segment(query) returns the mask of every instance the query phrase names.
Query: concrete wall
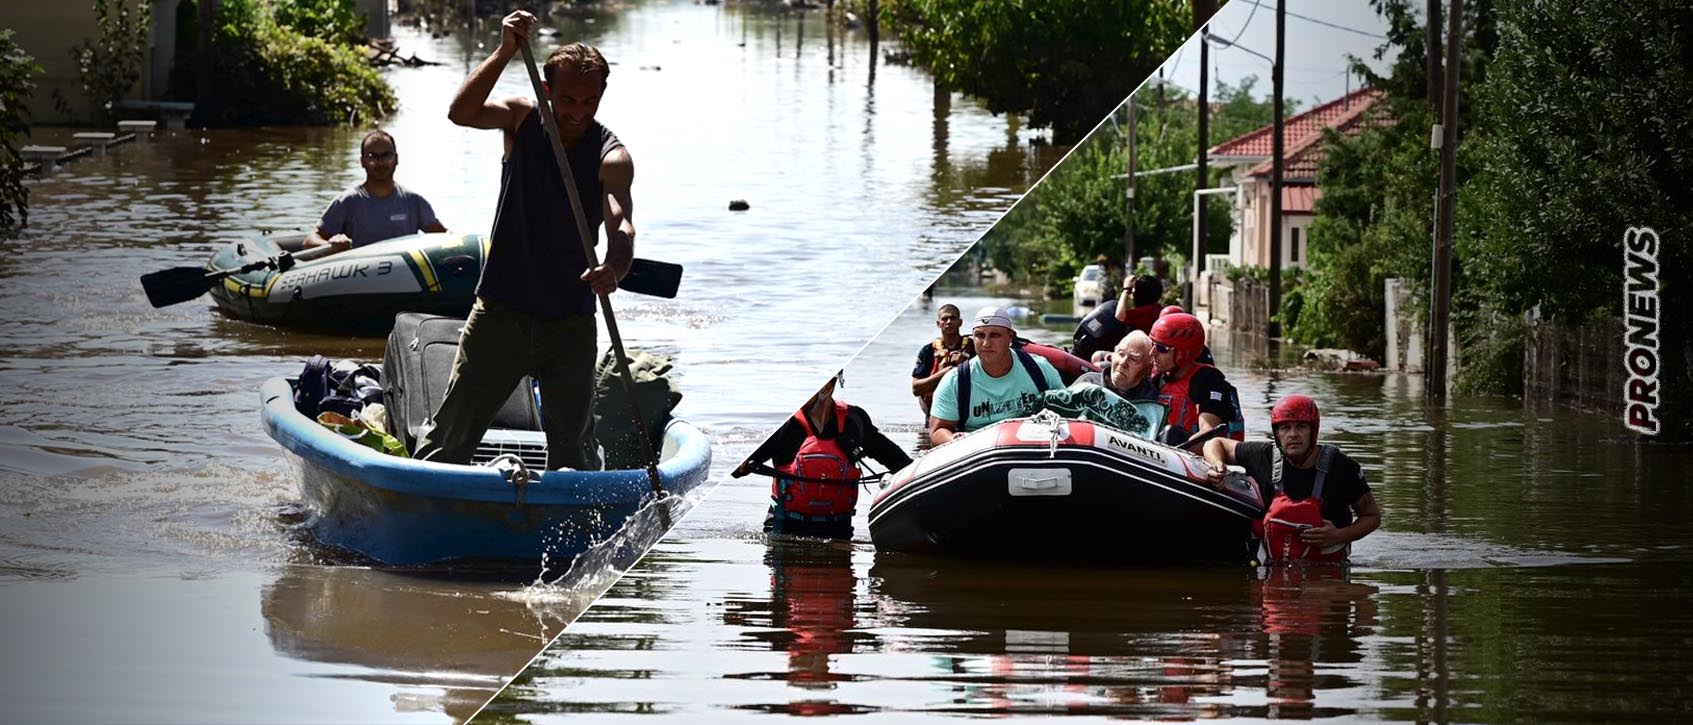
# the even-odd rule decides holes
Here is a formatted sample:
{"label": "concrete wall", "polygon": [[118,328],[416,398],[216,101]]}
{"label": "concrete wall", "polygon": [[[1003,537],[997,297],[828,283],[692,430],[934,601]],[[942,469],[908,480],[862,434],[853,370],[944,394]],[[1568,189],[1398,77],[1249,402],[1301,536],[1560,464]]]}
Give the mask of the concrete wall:
{"label": "concrete wall", "polygon": [[[73,47],[96,36],[97,26],[92,0],[64,0],[60,2],[38,2],[19,0],[0,0],[0,27],[12,29],[17,43],[43,67],[45,73],[36,77],[37,88],[29,106],[33,123],[41,124],[65,123],[72,119],[54,109],[50,93],[57,88],[81,120],[88,120],[92,110],[81,89],[76,68],[70,54]],[[139,80],[127,97],[142,99],[161,97],[165,89],[155,68],[159,53],[160,25],[173,26],[176,0],[157,0],[153,32],[154,44],[147,54]],[[173,46],[165,44],[163,52],[167,62],[163,77],[168,78],[168,60]],[[112,0],[127,3],[133,13],[140,0]],[[174,44],[174,30],[164,29],[165,36]]]}

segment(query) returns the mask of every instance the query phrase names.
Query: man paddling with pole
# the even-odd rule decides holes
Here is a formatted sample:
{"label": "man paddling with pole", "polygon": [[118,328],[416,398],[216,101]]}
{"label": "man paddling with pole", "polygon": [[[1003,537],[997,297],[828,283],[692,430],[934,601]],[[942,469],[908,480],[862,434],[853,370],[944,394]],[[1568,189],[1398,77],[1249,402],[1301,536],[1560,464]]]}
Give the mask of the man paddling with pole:
{"label": "man paddling with pole", "polygon": [[[464,127],[502,130],[506,153],[490,251],[476,291],[477,299],[464,327],[443,403],[420,437],[416,458],[446,462],[467,463],[500,406],[525,373],[538,379],[548,446],[547,467],[597,471],[601,464],[593,428],[594,371],[597,352],[595,302],[613,291],[632,264],[635,233],[632,218],[633,161],[616,136],[594,119],[609,76],[609,66],[597,49],[579,42],[559,48],[545,61],[543,87],[572,178],[564,179],[535,100],[520,96],[491,101],[487,98],[506,64],[525,47],[539,20],[533,15],[519,10],[503,18],[500,46],[473,70],[452,102],[448,119]],[[604,223],[608,243],[604,263],[591,264],[597,228]],[[621,345],[607,304],[607,325],[620,349]],[[577,218],[571,197],[579,199],[583,218]]]}

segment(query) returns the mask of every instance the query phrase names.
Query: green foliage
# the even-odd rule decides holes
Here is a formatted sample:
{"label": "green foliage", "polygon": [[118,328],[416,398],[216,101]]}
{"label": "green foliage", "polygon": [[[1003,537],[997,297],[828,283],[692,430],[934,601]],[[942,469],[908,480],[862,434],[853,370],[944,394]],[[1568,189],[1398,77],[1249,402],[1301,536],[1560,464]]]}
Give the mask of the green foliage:
{"label": "green foliage", "polygon": [[1318,346],[1345,347],[1380,360],[1385,353],[1385,279],[1396,277],[1409,280],[1413,289],[1421,290],[1428,277],[1432,216],[1438,157],[1427,145],[1425,134],[1433,120],[1423,104],[1413,101],[1394,104],[1395,125],[1368,130],[1349,140],[1329,131],[1327,154],[1318,177],[1323,196],[1318,200],[1308,242],[1310,279],[1302,319],[1286,331],[1293,340]]}
{"label": "green foliage", "polygon": [[1034,128],[1052,127],[1060,143],[1079,138],[1123,99],[1186,39],[1194,21],[1188,0],[890,0],[883,5],[884,18],[894,25],[916,62],[930,69],[941,86],[983,98],[993,112],[1027,113]]}
{"label": "green foliage", "polygon": [[357,48],[310,36],[278,23],[262,0],[221,0],[213,33],[214,64],[199,66],[213,74],[215,108],[208,109],[206,117],[214,125],[293,125],[360,124],[386,115],[398,105],[391,88]]}
{"label": "green foliage", "polygon": [[31,77],[43,72],[42,68],[15,43],[13,30],[0,28],[0,238],[15,238],[28,221],[28,188],[24,183],[23,160],[20,154],[20,145],[29,128],[29,113],[26,105],[36,85]]}
{"label": "green foliage", "polygon": [[358,10],[355,0],[270,0],[273,13],[278,24],[307,36],[321,39],[329,43],[348,46],[362,44],[365,39],[365,18]]}
{"label": "green foliage", "polygon": [[[1463,290],[1468,299],[1492,302],[1510,318],[1539,304],[1543,316],[1576,323],[1600,309],[1620,318],[1623,282],[1621,240],[1630,226],[1652,226],[1663,235],[1659,258],[1663,299],[1670,310],[1692,280],[1686,233],[1693,228],[1693,196],[1686,191],[1693,174],[1693,7],[1673,2],[1577,4],[1501,1],[1498,46],[1487,83],[1477,92],[1477,130],[1462,150],[1478,172],[1460,196],[1458,251],[1464,261]],[[1687,410],[1693,377],[1686,355],[1690,332],[1688,317],[1664,314],[1661,347],[1668,357],[1661,389],[1677,399],[1665,408]]]}
{"label": "green foliage", "polygon": [[[1413,294],[1412,310],[1426,309],[1426,290],[1431,265],[1434,199],[1438,181],[1439,154],[1428,146],[1428,131],[1437,120],[1426,100],[1425,37],[1421,11],[1425,4],[1408,0],[1372,0],[1388,26],[1388,41],[1377,50],[1378,59],[1396,45],[1401,51],[1386,75],[1377,75],[1361,64],[1354,64],[1374,88],[1385,91],[1388,123],[1347,139],[1331,131],[1318,177],[1321,195],[1310,232],[1309,284],[1299,322],[1286,330],[1292,339],[1306,344],[1345,347],[1379,359],[1385,354],[1385,279],[1406,279]],[[1467,4],[1459,108],[1467,114],[1496,45],[1493,2],[1482,0]],[[1460,151],[1458,182],[1461,188],[1472,167]],[[1461,133],[1472,124],[1460,119]]]}
{"label": "green foliage", "polygon": [[133,12],[125,0],[93,0],[99,37],[85,41],[71,48],[71,56],[76,65],[82,90],[94,107],[95,123],[103,123],[110,118],[114,106],[139,80],[151,40],[152,0],[141,0]]}

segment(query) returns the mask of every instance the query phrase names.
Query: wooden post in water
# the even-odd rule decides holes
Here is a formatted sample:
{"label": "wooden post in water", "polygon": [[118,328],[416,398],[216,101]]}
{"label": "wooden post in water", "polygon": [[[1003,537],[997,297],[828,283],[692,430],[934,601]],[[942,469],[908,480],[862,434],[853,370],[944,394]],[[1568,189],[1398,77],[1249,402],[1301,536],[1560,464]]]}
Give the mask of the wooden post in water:
{"label": "wooden post in water", "polygon": [[1457,143],[1459,63],[1462,25],[1463,0],[1452,0],[1448,21],[1440,136],[1440,172],[1436,211],[1437,224],[1432,277],[1429,354],[1427,396],[1431,402],[1445,401],[1447,391],[1451,282],[1451,245],[1455,199],[1455,156]]}

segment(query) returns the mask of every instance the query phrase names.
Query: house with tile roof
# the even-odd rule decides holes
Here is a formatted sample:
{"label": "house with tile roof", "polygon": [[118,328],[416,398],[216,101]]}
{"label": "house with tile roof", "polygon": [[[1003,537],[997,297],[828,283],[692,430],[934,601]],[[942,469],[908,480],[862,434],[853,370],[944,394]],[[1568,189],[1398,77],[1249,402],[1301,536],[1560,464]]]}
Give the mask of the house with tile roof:
{"label": "house with tile roof", "polygon": [[[1284,120],[1282,208],[1282,268],[1304,267],[1308,258],[1308,240],[1315,202],[1322,196],[1317,183],[1317,171],[1326,152],[1323,130],[1332,128],[1350,137],[1369,127],[1390,122],[1381,91],[1364,88]],[[1209,151],[1212,167],[1229,168],[1235,189],[1233,215],[1236,223],[1230,242],[1229,261],[1236,266],[1270,267],[1270,197],[1272,165],[1273,126],[1266,126],[1212,147]]]}

